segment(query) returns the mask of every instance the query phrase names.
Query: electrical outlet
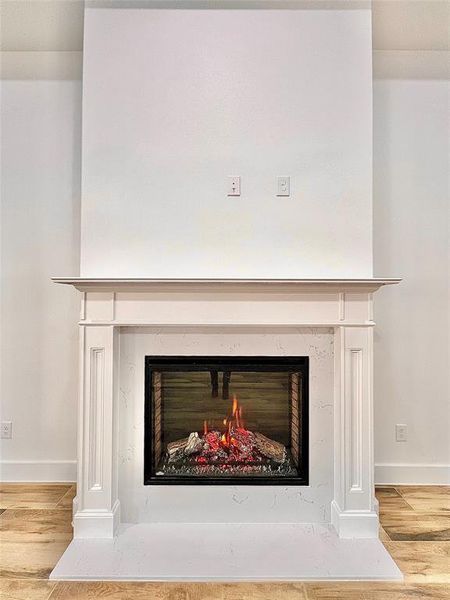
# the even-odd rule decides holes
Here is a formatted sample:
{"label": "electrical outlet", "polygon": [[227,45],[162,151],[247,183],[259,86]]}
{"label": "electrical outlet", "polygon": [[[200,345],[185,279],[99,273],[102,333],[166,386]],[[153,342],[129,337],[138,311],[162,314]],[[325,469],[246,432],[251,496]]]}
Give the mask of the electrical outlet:
{"label": "electrical outlet", "polygon": [[406,442],[407,440],[407,425],[405,424],[397,424],[395,428],[396,434],[396,441],[399,442]]}
{"label": "electrical outlet", "polygon": [[4,421],[0,423],[0,430],[1,436],[0,434],[1,439],[11,439],[12,437],[12,422],[10,421]]}
{"label": "electrical outlet", "polygon": [[290,196],[290,177],[288,176],[281,176],[277,177],[277,196]]}
{"label": "electrical outlet", "polygon": [[229,176],[228,179],[228,191],[227,195],[230,196],[240,196],[240,176]]}

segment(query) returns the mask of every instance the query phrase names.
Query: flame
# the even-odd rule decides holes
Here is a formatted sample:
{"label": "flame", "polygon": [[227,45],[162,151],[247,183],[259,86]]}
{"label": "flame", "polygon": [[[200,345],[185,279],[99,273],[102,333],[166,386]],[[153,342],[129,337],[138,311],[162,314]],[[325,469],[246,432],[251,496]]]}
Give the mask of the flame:
{"label": "flame", "polygon": [[204,433],[203,446],[199,454],[195,456],[194,460],[201,465],[214,463],[220,469],[227,470],[231,465],[253,463],[261,461],[253,439],[254,434],[249,430],[245,429],[243,417],[243,408],[240,404],[237,396],[233,395],[229,405],[229,411],[225,418],[219,419],[204,420],[203,425]]}
{"label": "flame", "polygon": [[[222,422],[226,429],[224,433],[222,434],[220,439],[222,445],[228,448],[236,441],[232,436],[232,431],[245,428],[242,416],[243,412],[242,406],[240,406],[236,395],[233,395],[232,406],[232,415],[228,417],[224,418]],[[208,435],[208,421],[204,419],[203,428],[204,435]]]}
{"label": "flame", "polygon": [[229,447],[232,437],[231,439],[232,422],[226,419],[223,421],[227,422],[227,430],[221,437],[221,442],[224,446]]}
{"label": "flame", "polygon": [[[238,400],[236,395],[233,395],[232,408],[232,416],[234,419],[235,424],[236,428],[242,428],[243,426],[242,413],[242,407],[239,405]],[[224,424],[226,424],[225,422],[224,420]]]}

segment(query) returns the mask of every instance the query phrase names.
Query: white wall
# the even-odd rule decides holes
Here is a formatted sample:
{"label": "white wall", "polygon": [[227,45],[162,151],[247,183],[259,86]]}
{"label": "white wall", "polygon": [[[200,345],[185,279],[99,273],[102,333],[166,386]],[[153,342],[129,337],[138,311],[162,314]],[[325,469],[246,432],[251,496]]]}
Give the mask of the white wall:
{"label": "white wall", "polygon": [[[19,52],[21,45],[9,53],[8,64],[2,61],[3,94],[1,99],[2,121],[2,362],[1,419],[14,421],[13,439],[1,441],[2,461],[2,478],[47,480],[74,479],[77,334],[78,302],[73,291],[49,284],[49,276],[59,274],[72,275],[78,273],[80,112],[81,100],[78,64],[79,52]],[[425,51],[419,56],[404,49],[394,53],[384,52],[375,54],[375,67],[384,69],[375,85],[374,246],[376,275],[405,276],[402,285],[382,290],[376,297],[375,444],[378,481],[443,481],[449,470],[435,465],[449,465],[448,308],[445,285],[441,277],[449,266],[445,253],[448,212],[445,145],[447,118],[445,111],[447,81],[436,79],[447,67],[449,54]],[[405,445],[394,441],[394,423],[409,424],[409,440]],[[324,152],[322,167],[328,157]]]}
{"label": "white wall", "polygon": [[[386,276],[401,276],[405,280],[399,285],[383,290],[376,296],[375,311],[375,436],[376,481],[391,483],[443,483],[450,482],[449,298],[449,181],[448,177],[449,95],[448,80],[423,80],[417,70],[417,60],[407,65],[410,77],[416,71],[416,78],[401,79],[399,58],[394,56],[395,78],[381,78],[374,83],[374,241],[375,274]],[[408,442],[395,442],[395,427],[396,423],[408,425]]]}
{"label": "white wall", "polygon": [[[86,9],[85,22],[83,112],[83,183],[81,272],[85,276],[222,277],[363,277],[372,275],[372,146],[371,115],[372,99],[370,10],[219,11]],[[292,197],[276,197],[276,176],[291,175]],[[228,175],[242,176],[242,196],[236,199],[226,196]]]}
{"label": "white wall", "polygon": [[78,272],[79,256],[81,81],[57,80],[22,80],[12,79],[1,83],[2,149],[1,215],[2,247],[1,280],[1,349],[2,353],[1,420],[13,422],[13,439],[1,441],[1,478],[8,480],[75,480],[76,467],[76,405],[78,378],[77,349],[77,321],[79,313],[79,297],[74,291],[53,285],[49,277],[59,274],[72,275]]}

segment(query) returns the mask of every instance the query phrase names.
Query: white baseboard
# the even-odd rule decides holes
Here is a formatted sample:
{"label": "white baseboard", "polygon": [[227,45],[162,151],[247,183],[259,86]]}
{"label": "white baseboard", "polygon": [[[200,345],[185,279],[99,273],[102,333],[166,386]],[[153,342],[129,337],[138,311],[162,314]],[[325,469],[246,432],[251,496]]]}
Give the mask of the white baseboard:
{"label": "white baseboard", "polygon": [[331,504],[331,521],[334,528],[340,538],[351,538],[378,539],[379,533],[379,520],[376,512],[354,510],[342,511],[334,499]]}
{"label": "white baseboard", "polygon": [[450,485],[450,465],[446,464],[408,464],[386,463],[384,464],[375,464],[375,483],[378,485],[387,484],[396,485],[394,484],[405,485],[409,484],[424,485]]}
{"label": "white baseboard", "polygon": [[120,501],[116,500],[111,511],[106,511],[101,509],[97,510],[93,509],[89,510],[76,511],[73,518],[74,535],[74,539],[89,539],[106,538],[111,539],[116,535],[120,521]]}
{"label": "white baseboard", "polygon": [[56,460],[36,461],[13,461],[5,460],[0,462],[0,481],[5,482],[76,482],[77,461],[60,461]]}

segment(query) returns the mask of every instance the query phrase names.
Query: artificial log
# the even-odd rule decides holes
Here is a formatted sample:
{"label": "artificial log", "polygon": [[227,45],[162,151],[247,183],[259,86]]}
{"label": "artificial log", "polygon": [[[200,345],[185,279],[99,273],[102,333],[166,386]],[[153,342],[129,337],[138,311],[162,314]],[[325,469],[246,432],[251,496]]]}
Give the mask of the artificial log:
{"label": "artificial log", "polygon": [[167,448],[167,450],[169,457],[172,457],[179,452],[184,451],[188,443],[189,438],[184,438],[168,443]]}
{"label": "artificial log", "polygon": [[187,439],[185,438],[171,442],[167,446],[167,450],[169,457],[173,457],[179,453],[184,453],[185,455],[189,455],[194,454],[201,451],[203,447],[203,441],[199,436],[197,432],[192,432]]}
{"label": "artificial log", "polygon": [[255,432],[254,434],[256,446],[260,453],[264,456],[281,464],[285,459],[286,449],[284,445],[269,438],[258,432]]}
{"label": "artificial log", "polygon": [[186,445],[183,450],[186,455],[194,454],[201,451],[203,447],[203,441],[199,436],[197,432],[192,432],[189,437]]}

